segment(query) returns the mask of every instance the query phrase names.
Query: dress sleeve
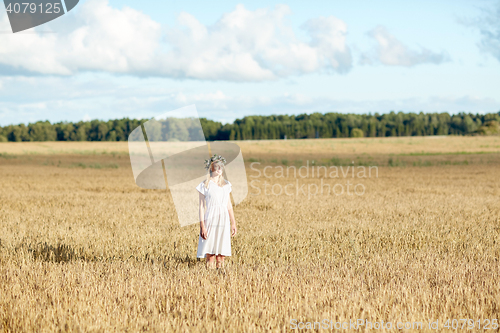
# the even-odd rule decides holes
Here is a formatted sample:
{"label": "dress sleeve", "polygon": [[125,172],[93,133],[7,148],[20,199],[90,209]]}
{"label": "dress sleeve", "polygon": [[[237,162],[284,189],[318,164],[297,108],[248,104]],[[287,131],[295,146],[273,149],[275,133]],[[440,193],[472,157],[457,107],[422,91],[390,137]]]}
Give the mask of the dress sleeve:
{"label": "dress sleeve", "polygon": [[226,180],[228,187],[229,185],[229,189],[228,193],[230,193],[232,190],[232,184],[228,181],[230,180]]}
{"label": "dress sleeve", "polygon": [[201,182],[196,188],[197,191],[204,195],[206,195],[206,190],[204,182]]}

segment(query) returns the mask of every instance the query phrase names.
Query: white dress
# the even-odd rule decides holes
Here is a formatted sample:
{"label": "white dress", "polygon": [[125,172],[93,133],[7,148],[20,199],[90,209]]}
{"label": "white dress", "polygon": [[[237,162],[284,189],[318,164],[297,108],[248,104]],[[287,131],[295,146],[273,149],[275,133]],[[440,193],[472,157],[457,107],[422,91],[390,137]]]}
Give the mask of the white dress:
{"label": "white dress", "polygon": [[218,255],[231,256],[231,229],[229,212],[227,207],[232,186],[227,179],[225,185],[221,187],[217,185],[214,181],[210,180],[208,190],[205,186],[205,181],[201,182],[196,188],[199,192],[205,196],[206,208],[204,219],[208,235],[206,240],[199,236],[199,240],[197,254],[197,258],[205,258],[205,254],[214,254]]}

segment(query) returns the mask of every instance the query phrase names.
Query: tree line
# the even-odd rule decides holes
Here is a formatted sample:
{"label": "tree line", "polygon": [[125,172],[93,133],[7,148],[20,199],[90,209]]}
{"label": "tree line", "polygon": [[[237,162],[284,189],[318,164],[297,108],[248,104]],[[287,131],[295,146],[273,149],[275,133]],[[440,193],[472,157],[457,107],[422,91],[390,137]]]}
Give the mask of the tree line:
{"label": "tree line", "polygon": [[[236,120],[232,123],[224,124],[204,118],[199,119],[205,138],[210,141],[225,140],[250,140],[273,139],[370,137],[405,136],[460,135],[482,134],[485,128],[497,128],[500,121],[500,111],[496,113],[482,114],[461,113],[453,115],[446,113],[414,113],[392,112],[384,114],[364,114],[318,113],[294,115],[248,116]],[[40,121],[33,123],[0,127],[0,142],[41,141],[127,141],[130,133],[136,128],[151,119],[134,119],[125,118],[105,121],[97,120],[74,122],[60,122],[52,124],[48,121]],[[174,128],[177,136],[187,139],[194,135],[198,138],[200,134],[193,130],[197,122],[192,120],[164,124],[163,136],[168,140]],[[162,137],[161,124],[160,126],[158,136]]]}

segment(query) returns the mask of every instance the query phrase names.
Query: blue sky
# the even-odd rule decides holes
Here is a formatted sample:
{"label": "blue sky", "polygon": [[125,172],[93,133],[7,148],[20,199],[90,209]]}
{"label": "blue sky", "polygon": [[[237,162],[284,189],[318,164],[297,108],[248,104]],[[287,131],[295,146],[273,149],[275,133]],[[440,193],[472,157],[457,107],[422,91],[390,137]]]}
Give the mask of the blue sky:
{"label": "blue sky", "polygon": [[194,103],[201,116],[224,122],[252,114],[293,114],[319,112],[387,113],[391,111],[418,112],[500,112],[500,2],[483,0],[431,1],[279,1],[220,1],[213,3],[198,1],[156,1],[82,0],[73,11],[53,21],[24,33],[12,34],[4,8],[0,8],[0,126],[46,120],[53,122],[78,120],[152,117]]}

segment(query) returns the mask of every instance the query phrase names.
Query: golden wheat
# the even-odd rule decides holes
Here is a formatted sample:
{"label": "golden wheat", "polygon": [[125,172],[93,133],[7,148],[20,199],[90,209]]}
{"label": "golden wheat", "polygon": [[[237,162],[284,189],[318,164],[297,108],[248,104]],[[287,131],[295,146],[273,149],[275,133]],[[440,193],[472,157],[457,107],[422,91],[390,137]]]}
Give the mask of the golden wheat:
{"label": "golden wheat", "polygon": [[[500,222],[499,139],[494,137],[442,137],[436,138],[347,139],[240,142],[247,163],[248,181],[255,181],[247,199],[234,209],[239,233],[232,241],[234,257],[228,258],[225,271],[209,271],[195,257],[199,229],[197,225],[180,228],[169,190],[144,190],[135,185],[129,163],[126,143],[0,143],[1,201],[0,218],[0,330],[8,332],[30,331],[35,332],[63,331],[76,332],[108,331],[231,332],[291,331],[291,320],[311,322],[327,319],[337,322],[360,319],[400,322],[458,319],[500,319],[500,287],[498,280],[500,249]],[[332,157],[339,161],[356,161],[350,166],[377,165],[379,177],[353,178],[350,173],[345,177],[264,177],[263,167],[275,172],[282,167],[306,165],[308,160],[325,161]],[[291,195],[272,194],[292,183],[313,189],[322,183],[332,185],[350,182],[364,185],[364,195],[295,193]],[[268,182],[268,193],[264,192],[264,182]]]}

